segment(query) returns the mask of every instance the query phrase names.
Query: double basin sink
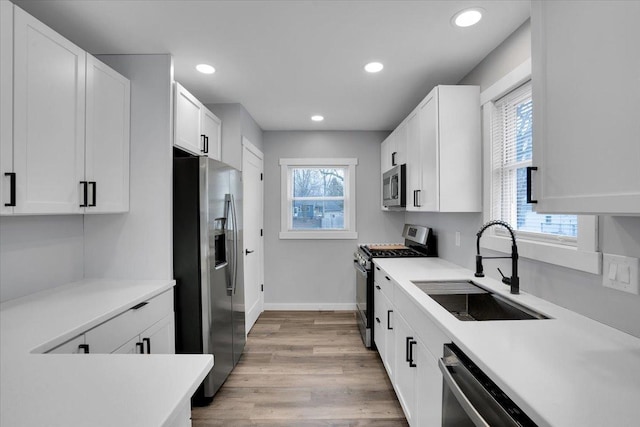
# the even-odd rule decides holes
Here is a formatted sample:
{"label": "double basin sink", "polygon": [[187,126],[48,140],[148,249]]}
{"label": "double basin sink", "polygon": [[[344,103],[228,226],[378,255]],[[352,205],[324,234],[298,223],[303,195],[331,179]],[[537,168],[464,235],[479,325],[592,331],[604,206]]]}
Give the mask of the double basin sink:
{"label": "double basin sink", "polygon": [[412,281],[416,286],[458,319],[462,321],[518,320],[531,320],[548,319],[545,315],[489,291],[471,281],[464,281]]}

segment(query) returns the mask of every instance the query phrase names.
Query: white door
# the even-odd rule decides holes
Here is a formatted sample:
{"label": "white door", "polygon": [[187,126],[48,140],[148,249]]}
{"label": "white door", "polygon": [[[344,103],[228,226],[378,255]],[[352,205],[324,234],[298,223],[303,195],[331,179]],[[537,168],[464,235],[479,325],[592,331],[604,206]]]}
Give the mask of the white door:
{"label": "white door", "polygon": [[130,81],[91,55],[87,55],[86,116],[86,125],[85,180],[89,182],[89,206],[85,209],[88,213],[127,212],[129,207],[129,155],[130,89]]}
{"label": "white door", "polygon": [[195,155],[203,155],[204,151],[204,138],[201,132],[202,104],[190,93],[176,81],[175,86],[175,121],[174,119],[175,132],[174,145],[179,147]]}
{"label": "white door", "polygon": [[263,225],[263,153],[247,139],[243,137],[243,185],[244,205],[243,216],[244,226],[243,243],[245,250],[244,272],[245,282],[246,330],[247,334],[263,310],[264,301],[263,284]]}
{"label": "white door", "polygon": [[205,107],[202,107],[202,133],[204,136],[205,151],[209,158],[216,160],[221,161],[221,120]]}
{"label": "white door", "polygon": [[84,51],[17,7],[15,7],[14,34],[14,167],[17,187],[15,213],[82,213],[81,183],[84,179],[85,103],[85,67],[86,55]]}

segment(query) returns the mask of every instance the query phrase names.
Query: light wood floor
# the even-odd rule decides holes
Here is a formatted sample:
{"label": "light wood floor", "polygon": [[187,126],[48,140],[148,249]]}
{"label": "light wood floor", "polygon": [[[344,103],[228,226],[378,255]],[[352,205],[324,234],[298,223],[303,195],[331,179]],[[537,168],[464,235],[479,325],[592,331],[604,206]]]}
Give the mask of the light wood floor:
{"label": "light wood floor", "polygon": [[192,408],[193,427],[210,427],[215,426],[236,427],[251,426],[342,427],[353,426],[392,427],[408,425],[377,353],[364,347],[359,334],[354,312],[288,312],[271,311],[263,313],[249,334],[245,349],[239,363],[208,407]]}

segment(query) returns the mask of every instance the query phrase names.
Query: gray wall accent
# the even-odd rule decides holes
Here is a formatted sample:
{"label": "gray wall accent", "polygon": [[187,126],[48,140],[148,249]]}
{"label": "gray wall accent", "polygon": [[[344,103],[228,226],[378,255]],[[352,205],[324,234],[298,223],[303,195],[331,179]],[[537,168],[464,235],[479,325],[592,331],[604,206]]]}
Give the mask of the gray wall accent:
{"label": "gray wall accent", "polygon": [[527,20],[496,48],[491,52],[457,84],[480,85],[480,91],[485,90],[508,73],[531,57],[531,25],[530,20]]}
{"label": "gray wall accent", "polygon": [[[519,271],[523,290],[630,334],[640,337],[640,296],[632,295],[601,286],[602,276],[582,272],[541,262],[520,258]],[[412,213],[406,212],[406,221],[433,227],[438,236],[438,247],[440,257],[470,269],[475,269],[475,235],[483,221],[482,213],[460,214]],[[483,91],[531,56],[530,43],[530,22],[527,21],[471,71],[459,84],[478,84]],[[599,245],[603,252],[636,257],[640,257],[640,218],[601,216],[599,220]],[[500,267],[504,271],[510,271],[509,261],[487,260],[484,266],[488,277],[500,278],[496,268]],[[455,231],[461,232],[461,247],[455,247]],[[500,255],[487,250],[482,252],[490,255]]]}
{"label": "gray wall accent", "polygon": [[[264,133],[265,209],[265,303],[268,309],[270,305],[290,304],[292,308],[319,308],[338,307],[351,308],[355,303],[355,272],[352,266],[352,255],[359,242],[397,242],[401,235],[404,218],[404,212],[382,212],[380,208],[380,145],[388,132],[330,131],[320,132],[296,131],[268,131]],[[358,234],[358,240],[279,240],[281,216],[280,179],[279,158],[307,158],[329,157],[354,157],[359,159],[356,169],[356,222]]]}
{"label": "gray wall accent", "polygon": [[85,277],[92,278],[173,279],[172,258],[172,142],[172,59],[169,54],[153,55],[99,55],[100,59],[131,80],[130,206],[128,214],[85,215]]}
{"label": "gray wall accent", "polygon": [[250,140],[257,148],[263,151],[263,134],[262,130],[244,107],[238,103],[227,103],[225,104],[205,104],[222,122],[222,161],[227,164],[232,166],[239,170],[242,170],[242,137],[244,136]]}
{"label": "gray wall accent", "polygon": [[0,302],[2,302],[83,279],[83,217],[79,215],[59,215],[57,216],[28,216],[0,217]]}

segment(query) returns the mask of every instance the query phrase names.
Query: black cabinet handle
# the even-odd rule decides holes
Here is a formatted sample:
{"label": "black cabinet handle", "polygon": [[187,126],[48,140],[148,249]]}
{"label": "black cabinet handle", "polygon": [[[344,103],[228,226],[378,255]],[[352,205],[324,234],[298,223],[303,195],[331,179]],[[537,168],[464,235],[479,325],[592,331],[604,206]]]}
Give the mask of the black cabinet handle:
{"label": "black cabinet handle", "polygon": [[380,319],[377,317],[376,316],[376,321],[377,323],[381,323]]}
{"label": "black cabinet handle", "polygon": [[202,134],[201,133],[202,143],[202,147],[201,151],[202,153],[206,153],[206,135]]}
{"label": "black cabinet handle", "polygon": [[147,347],[146,354],[151,354],[151,351],[150,338],[143,338],[143,343],[145,343]]}
{"label": "black cabinet handle", "polygon": [[142,302],[136,305],[131,308],[133,310],[137,310],[147,305],[149,303],[145,301],[146,302]]}
{"label": "black cabinet handle", "polygon": [[380,271],[380,269],[377,265],[376,268],[376,270]]}
{"label": "black cabinet handle", "polygon": [[5,203],[4,206],[16,206],[16,173],[14,172],[7,172],[3,175],[10,177],[10,199],[9,203]]}
{"label": "black cabinet handle", "polygon": [[381,287],[378,285],[376,285],[376,289],[381,290]]}
{"label": "black cabinet handle", "polygon": [[245,255],[246,255],[250,254],[254,252],[254,250],[250,250],[246,249],[245,251]]}
{"label": "black cabinet handle", "polygon": [[390,323],[390,314],[394,311],[392,310],[388,310],[387,313],[387,329],[389,330],[393,330]]}
{"label": "black cabinet handle", "polygon": [[535,166],[530,166],[526,167],[526,202],[529,203],[536,203],[539,201],[532,199],[532,171],[536,171],[539,169]]}
{"label": "black cabinet handle", "polygon": [[393,152],[392,155],[392,166],[396,166],[396,161],[395,157],[397,153],[398,152]]}
{"label": "black cabinet handle", "polygon": [[97,183],[95,182],[89,182],[89,186],[90,184],[92,187],[92,203],[87,206],[94,207],[96,206],[97,194]]}
{"label": "black cabinet handle", "polygon": [[413,337],[406,337],[406,347],[405,351],[406,355],[406,362],[410,362],[409,353],[410,342],[413,340]]}
{"label": "black cabinet handle", "polygon": [[409,342],[409,353],[408,358],[409,366],[412,367],[417,367],[417,364],[413,363],[415,362],[413,358],[413,345],[418,343],[416,341],[411,338],[411,339]]}
{"label": "black cabinet handle", "polygon": [[138,350],[138,354],[144,354],[144,347],[142,342],[138,342],[137,344],[136,342],[136,346]]}
{"label": "black cabinet handle", "polygon": [[89,345],[87,344],[80,344],[78,347],[78,349],[83,351],[84,354],[88,354],[90,353],[89,349]]}
{"label": "black cabinet handle", "polygon": [[206,151],[204,152],[209,153],[209,139],[207,135],[205,138],[206,146]]}
{"label": "black cabinet handle", "polygon": [[87,207],[88,195],[88,182],[86,181],[80,181],[80,185],[84,186],[83,187],[83,203],[78,206],[80,207]]}
{"label": "black cabinet handle", "polygon": [[386,279],[390,281],[391,279],[387,276],[385,276]]}

